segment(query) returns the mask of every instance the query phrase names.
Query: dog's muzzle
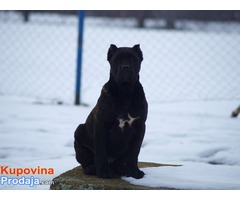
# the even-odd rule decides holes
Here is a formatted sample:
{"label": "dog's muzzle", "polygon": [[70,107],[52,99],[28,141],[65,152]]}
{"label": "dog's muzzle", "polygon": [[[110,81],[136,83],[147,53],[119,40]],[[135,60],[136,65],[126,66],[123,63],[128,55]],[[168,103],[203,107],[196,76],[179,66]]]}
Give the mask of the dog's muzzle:
{"label": "dog's muzzle", "polygon": [[119,82],[122,83],[131,83],[133,80],[133,73],[132,69],[130,65],[122,65],[119,70]]}

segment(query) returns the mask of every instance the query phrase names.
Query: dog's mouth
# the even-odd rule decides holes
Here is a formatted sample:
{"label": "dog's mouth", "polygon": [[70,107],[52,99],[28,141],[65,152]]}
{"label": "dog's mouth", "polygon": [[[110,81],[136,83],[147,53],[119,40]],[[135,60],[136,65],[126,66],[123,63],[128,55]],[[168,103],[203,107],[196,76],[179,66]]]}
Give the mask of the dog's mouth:
{"label": "dog's mouth", "polygon": [[120,71],[115,78],[116,81],[119,86],[121,86],[125,87],[133,85],[137,79],[135,75],[131,72]]}
{"label": "dog's mouth", "polygon": [[133,83],[129,81],[122,81],[119,85],[123,87],[127,87],[131,85]]}
{"label": "dog's mouth", "polygon": [[132,80],[130,77],[126,78],[128,77],[121,79],[119,82],[120,85],[125,86],[131,85],[133,81]]}

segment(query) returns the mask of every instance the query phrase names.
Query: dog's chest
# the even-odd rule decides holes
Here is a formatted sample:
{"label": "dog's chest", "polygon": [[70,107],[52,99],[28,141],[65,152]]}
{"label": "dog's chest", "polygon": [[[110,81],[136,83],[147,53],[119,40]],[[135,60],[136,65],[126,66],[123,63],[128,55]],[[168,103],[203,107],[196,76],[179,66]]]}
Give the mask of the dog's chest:
{"label": "dog's chest", "polygon": [[118,126],[123,132],[125,128],[128,127],[132,127],[134,124],[139,118],[139,116],[134,116],[129,113],[125,114],[127,115],[119,115],[117,118]]}
{"label": "dog's chest", "polygon": [[136,127],[137,123],[140,119],[140,117],[132,114],[129,112],[124,113],[126,114],[120,114],[116,116],[114,120],[115,122],[112,128],[108,133],[108,142],[107,140],[109,151],[111,152],[112,156],[115,156],[126,150],[131,142],[132,139],[136,132]]}

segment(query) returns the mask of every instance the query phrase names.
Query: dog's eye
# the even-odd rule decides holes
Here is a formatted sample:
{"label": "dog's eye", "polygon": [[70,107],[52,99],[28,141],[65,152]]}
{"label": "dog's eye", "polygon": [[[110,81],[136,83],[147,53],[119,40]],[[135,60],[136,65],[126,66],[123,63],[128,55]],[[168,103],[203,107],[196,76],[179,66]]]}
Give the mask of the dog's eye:
{"label": "dog's eye", "polygon": [[118,65],[119,61],[115,59],[113,59],[112,62],[114,65]]}
{"label": "dog's eye", "polygon": [[130,59],[129,59],[132,64],[136,63],[137,62],[135,57],[130,57]]}
{"label": "dog's eye", "polygon": [[121,57],[117,57],[119,58],[113,60],[115,64],[121,63],[123,59]]}

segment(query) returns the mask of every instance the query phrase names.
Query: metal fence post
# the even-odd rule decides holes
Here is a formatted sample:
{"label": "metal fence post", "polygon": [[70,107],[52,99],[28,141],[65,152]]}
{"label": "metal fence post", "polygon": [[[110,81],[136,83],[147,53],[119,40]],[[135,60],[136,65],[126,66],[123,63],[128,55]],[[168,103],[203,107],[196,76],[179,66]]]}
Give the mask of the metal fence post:
{"label": "metal fence post", "polygon": [[77,56],[77,60],[76,77],[76,83],[75,100],[75,105],[80,105],[81,103],[81,82],[82,64],[82,55],[83,41],[83,37],[84,21],[85,11],[79,11],[78,14],[78,21],[79,19],[78,28],[78,39]]}

